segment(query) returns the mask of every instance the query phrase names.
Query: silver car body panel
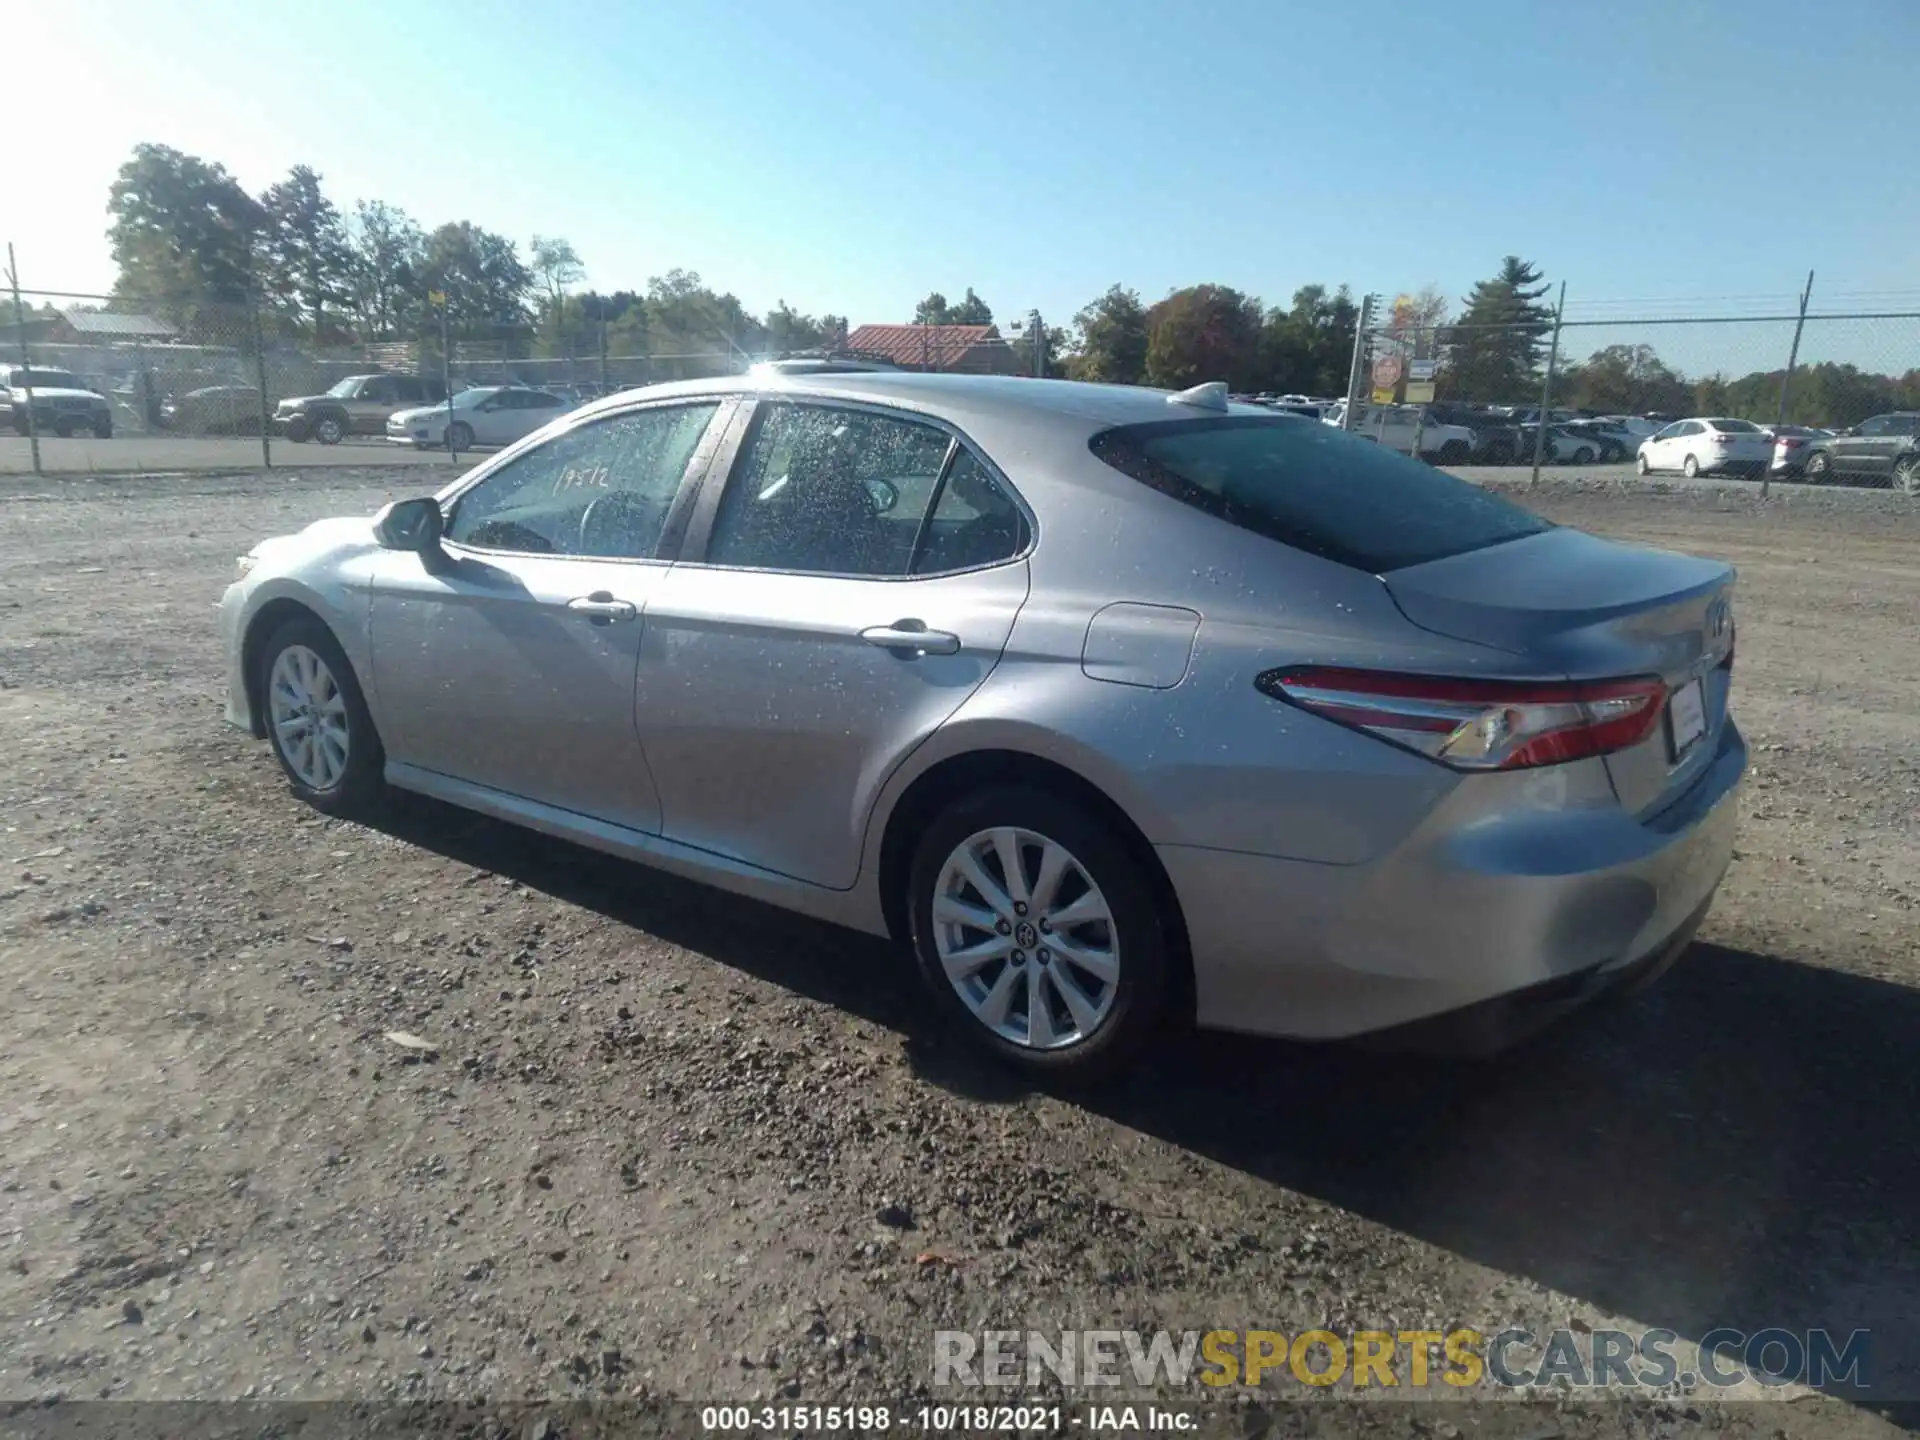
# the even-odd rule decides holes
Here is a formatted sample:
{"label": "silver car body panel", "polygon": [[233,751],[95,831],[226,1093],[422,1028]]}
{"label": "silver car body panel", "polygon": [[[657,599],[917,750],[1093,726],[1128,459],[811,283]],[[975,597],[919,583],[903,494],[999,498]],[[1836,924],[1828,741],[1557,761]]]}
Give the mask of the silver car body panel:
{"label": "silver car body panel", "polygon": [[[1726,709],[1725,646],[1708,634],[1708,612],[1731,593],[1731,567],[1558,532],[1378,577],[1232,527],[1120,473],[1089,453],[1089,438],[1113,426],[1195,416],[1153,390],[969,377],[847,373],[749,377],[657,387],[584,406],[475,468],[440,493],[443,504],[549,436],[643,402],[707,395],[811,399],[916,412],[953,431],[999,468],[1030,509],[1036,541],[1016,560],[954,575],[885,580],[752,572],[704,564],[490,557],[502,577],[449,598],[415,556],[377,549],[366,520],[327,522],[265,544],[221,607],[230,660],[229,719],[250,723],[241,651],[254,620],[275,599],[308,605],[340,638],[388,745],[390,782],[833,922],[886,934],[880,862],[889,819],[917,781],[945,762],[998,750],[1060,766],[1107,795],[1155,850],[1180,901],[1202,1024],[1316,1038],[1352,1034],[1457,1007],[1576,970],[1637,960],[1709,899],[1727,863],[1745,747]],[[1658,748],[1516,772],[1466,774],[1269,697],[1252,684],[1263,670],[1310,663],[1517,681],[1638,672],[1703,679],[1711,730],[1676,766]],[[906,620],[958,636],[957,653],[913,655],[862,640],[861,630]],[[590,630],[553,616],[566,597],[603,589],[635,603],[633,620]],[[699,498],[727,479],[718,463],[688,481]]]}

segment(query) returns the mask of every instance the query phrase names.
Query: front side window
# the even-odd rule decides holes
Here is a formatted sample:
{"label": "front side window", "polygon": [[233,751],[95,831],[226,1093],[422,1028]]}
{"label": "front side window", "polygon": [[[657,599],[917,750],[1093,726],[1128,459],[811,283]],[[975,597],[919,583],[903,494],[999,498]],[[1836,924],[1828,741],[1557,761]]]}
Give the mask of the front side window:
{"label": "front side window", "polygon": [[823,406],[777,403],[763,405],[747,448],[735,468],[715,517],[706,557],[709,564],[808,573],[892,577],[908,574],[920,526],[953,442],[940,428],[904,418]]}
{"label": "front side window", "polygon": [[561,434],[496,470],[457,499],[446,530],[448,541],[471,546],[546,555],[634,559],[654,557],[670,508],[698,446],[720,405],[715,403],[659,407],[606,418]]}
{"label": "front side window", "polygon": [[1862,422],[1858,428],[1858,434],[1862,436],[1875,436],[1887,432],[1888,424],[1886,417],[1874,417]]}
{"label": "front side window", "polygon": [[1092,453],[1119,472],[1223,521],[1308,553],[1371,573],[1381,573],[1507,542],[1547,530],[1550,523],[1490,492],[1410,458],[1323,426],[1304,425],[1280,418],[1229,417],[1218,419],[1150,422],[1103,431],[1089,441]]}

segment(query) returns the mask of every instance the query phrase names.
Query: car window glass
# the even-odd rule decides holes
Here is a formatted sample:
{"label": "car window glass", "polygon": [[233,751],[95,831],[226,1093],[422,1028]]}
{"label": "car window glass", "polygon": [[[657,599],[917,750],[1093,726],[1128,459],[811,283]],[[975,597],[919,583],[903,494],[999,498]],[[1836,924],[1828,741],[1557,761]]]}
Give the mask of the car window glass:
{"label": "car window glass", "polygon": [[1882,417],[1874,417],[1863,422],[1858,428],[1858,433],[1863,436],[1878,435],[1884,432],[1886,428],[1886,420]]}
{"label": "car window glass", "polygon": [[1017,556],[1025,547],[1028,535],[1025,516],[1003,485],[969,452],[962,449],[950,467],[935,508],[927,520],[913,567],[914,574],[940,573],[991,564]]}
{"label": "car window glass", "polygon": [[713,526],[706,559],[713,564],[813,573],[879,576],[904,576],[951,439],[944,431],[923,423],[861,411],[808,405],[772,404],[763,409],[752,439],[724,493]]}
{"label": "car window glass", "polygon": [[1094,455],[1123,474],[1225,522],[1314,555],[1369,572],[1380,573],[1510,541],[1546,530],[1549,523],[1496,495],[1401,454],[1324,426],[1304,425],[1282,418],[1230,418],[1150,422],[1100,432],[1089,443]]}
{"label": "car window glass", "polygon": [[611,417],[567,431],[497,470],[459,498],[448,523],[447,538],[454,543],[539,554],[638,559],[653,557],[670,507],[700,441],[719,406],[715,403],[662,407]]}
{"label": "car window glass", "polygon": [[395,398],[400,401],[417,402],[422,398],[423,392],[419,380],[403,378],[395,382]]}

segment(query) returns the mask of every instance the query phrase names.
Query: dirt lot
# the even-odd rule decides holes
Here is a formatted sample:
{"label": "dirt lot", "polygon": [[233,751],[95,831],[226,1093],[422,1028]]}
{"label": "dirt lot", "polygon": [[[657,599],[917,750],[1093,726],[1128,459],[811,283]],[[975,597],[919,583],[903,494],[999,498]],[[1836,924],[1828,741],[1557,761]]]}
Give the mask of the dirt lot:
{"label": "dirt lot", "polygon": [[[1632,1323],[1697,1339],[1713,1326],[1873,1329],[1871,1393],[1722,1407],[1705,1395],[1568,1407],[1545,1429],[1511,1405],[1457,1414],[1467,1433],[1877,1433],[1876,1405],[1920,1392],[1920,508],[1897,496],[1797,494],[1763,509],[1750,490],[1550,485],[1536,503],[1557,520],[1733,559],[1742,569],[1736,709],[1756,752],[1737,860],[1698,947],[1651,993],[1589,1012],[1518,1055],[1475,1067],[1216,1037],[1172,1043],[1134,1080],[1096,1095],[1040,1095],[979,1069],[929,1032],[906,967],[887,948],[422,801],[400,800],[378,830],[323,820],[290,800],[264,747],[221,725],[212,602],[253,539],[387,499],[406,474],[330,472],[221,479],[0,481],[0,1154],[0,1399],[641,1395],[876,1400],[925,1394],[936,1327],[1377,1328]],[[391,1029],[429,1037],[438,1055],[422,1062],[382,1038]]]}

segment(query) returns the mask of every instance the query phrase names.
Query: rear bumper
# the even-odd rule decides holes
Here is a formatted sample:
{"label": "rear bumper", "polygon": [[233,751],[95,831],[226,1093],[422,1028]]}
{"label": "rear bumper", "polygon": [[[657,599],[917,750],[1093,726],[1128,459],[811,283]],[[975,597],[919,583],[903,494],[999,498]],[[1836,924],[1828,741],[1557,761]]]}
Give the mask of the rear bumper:
{"label": "rear bumper", "polygon": [[1561,1010],[1606,988],[1626,970],[1676,952],[1704,915],[1730,860],[1747,747],[1730,719],[1722,726],[1714,759],[1688,791],[1650,820],[1637,820],[1618,807],[1512,812],[1457,825],[1439,815],[1392,852],[1363,865],[1338,866],[1188,846],[1157,847],[1182,905],[1194,965],[1196,1021],[1203,1026],[1298,1038],[1334,1039],[1383,1031],[1512,998],[1514,1015],[1562,1000]]}

